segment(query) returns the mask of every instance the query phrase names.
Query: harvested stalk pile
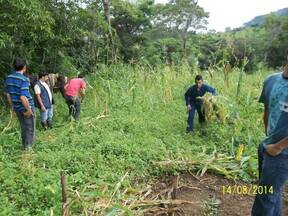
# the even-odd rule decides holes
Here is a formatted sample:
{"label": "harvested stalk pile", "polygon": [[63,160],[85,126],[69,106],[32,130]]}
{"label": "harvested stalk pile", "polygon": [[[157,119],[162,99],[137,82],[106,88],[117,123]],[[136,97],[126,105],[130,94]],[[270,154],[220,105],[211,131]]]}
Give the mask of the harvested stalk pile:
{"label": "harvested stalk pile", "polygon": [[199,100],[200,98],[203,102],[203,112],[205,112],[206,119],[209,121],[211,121],[217,119],[221,122],[224,123],[225,123],[228,117],[228,113],[226,108],[225,107],[226,103],[227,105],[227,100],[225,97],[217,96],[213,96],[213,95],[208,93],[201,97],[198,97]]}

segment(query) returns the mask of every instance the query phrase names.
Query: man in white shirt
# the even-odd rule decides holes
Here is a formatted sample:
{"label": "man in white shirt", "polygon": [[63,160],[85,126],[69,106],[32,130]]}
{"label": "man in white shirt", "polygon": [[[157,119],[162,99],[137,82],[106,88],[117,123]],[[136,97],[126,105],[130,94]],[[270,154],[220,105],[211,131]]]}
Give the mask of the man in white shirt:
{"label": "man in white shirt", "polygon": [[48,128],[52,128],[53,107],[53,100],[52,93],[50,89],[50,88],[46,82],[48,79],[48,73],[40,73],[39,75],[39,79],[36,83],[34,87],[36,107],[38,107],[40,111],[41,123],[42,126],[45,131]]}

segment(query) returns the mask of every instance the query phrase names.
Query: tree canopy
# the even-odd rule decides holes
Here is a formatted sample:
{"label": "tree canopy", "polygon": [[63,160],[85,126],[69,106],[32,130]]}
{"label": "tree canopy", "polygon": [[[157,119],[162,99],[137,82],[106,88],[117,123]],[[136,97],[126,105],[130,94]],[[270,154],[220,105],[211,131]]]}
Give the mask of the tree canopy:
{"label": "tree canopy", "polygon": [[245,56],[249,63],[245,66],[245,70],[252,70],[263,64],[272,67],[279,67],[287,60],[288,26],[288,16],[269,15],[263,25],[246,27],[230,30],[223,33],[212,32],[204,33],[209,15],[201,5],[195,0],[171,0],[166,4],[155,4],[153,0],[126,1],[122,0],[88,0],[84,1],[76,0],[18,0],[10,1],[0,0],[0,63],[1,78],[10,72],[13,60],[17,57],[25,58],[29,64],[29,72],[34,73],[44,70],[50,72],[66,73],[76,71],[87,73],[95,72],[100,64],[128,63],[133,64],[137,63],[148,65],[152,67],[158,64],[180,64],[187,63],[191,65],[198,66],[202,69],[221,65],[228,60],[232,66],[241,66]]}

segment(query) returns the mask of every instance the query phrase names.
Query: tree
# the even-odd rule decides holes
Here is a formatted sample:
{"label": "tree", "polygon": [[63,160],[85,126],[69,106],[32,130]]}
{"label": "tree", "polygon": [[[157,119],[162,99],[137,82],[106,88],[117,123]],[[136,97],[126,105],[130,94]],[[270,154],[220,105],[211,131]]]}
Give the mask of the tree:
{"label": "tree", "polygon": [[207,24],[208,13],[204,11],[204,9],[198,5],[198,2],[194,0],[170,0],[170,2],[164,5],[159,4],[157,8],[160,12],[158,16],[156,16],[155,22],[159,25],[164,25],[170,30],[177,33],[179,37],[182,41],[182,49],[183,57],[186,57],[187,47],[187,41],[190,35],[198,30],[205,29],[205,25]]}
{"label": "tree", "polygon": [[149,14],[151,13],[151,9],[152,1],[144,1],[137,4],[132,3],[125,1],[117,0],[113,0],[111,8],[111,16],[113,16],[113,19],[111,19],[111,24],[114,30],[115,29],[120,41],[120,52],[125,62],[133,61],[137,60],[140,56],[139,55],[139,51],[145,43],[145,38],[142,34],[151,28],[151,21],[149,18]]}
{"label": "tree", "polygon": [[278,17],[275,15],[271,15],[266,18],[265,22],[264,27],[266,30],[268,35],[267,38],[269,42],[267,45],[268,45],[267,52],[267,60],[269,64],[269,66],[274,67],[281,66],[285,64],[287,64],[287,55],[288,33],[288,16]]}
{"label": "tree", "polygon": [[39,64],[42,64],[45,60],[46,51],[42,48],[41,44],[42,44],[54,37],[53,30],[54,20],[51,16],[51,14],[39,0],[21,0],[10,1],[0,0],[0,54],[1,63],[0,66],[0,71],[9,72],[11,64],[17,56],[27,59],[31,63],[33,63],[32,59],[34,59],[36,51],[39,59]]}
{"label": "tree", "polygon": [[111,50],[112,58],[113,58],[114,52],[114,51],[110,49],[112,49],[113,45],[112,36],[111,24],[110,15],[110,1],[108,0],[103,0],[103,4],[105,19],[108,25],[108,32],[106,36],[106,42],[107,50],[105,62],[108,63],[109,59],[109,50]]}

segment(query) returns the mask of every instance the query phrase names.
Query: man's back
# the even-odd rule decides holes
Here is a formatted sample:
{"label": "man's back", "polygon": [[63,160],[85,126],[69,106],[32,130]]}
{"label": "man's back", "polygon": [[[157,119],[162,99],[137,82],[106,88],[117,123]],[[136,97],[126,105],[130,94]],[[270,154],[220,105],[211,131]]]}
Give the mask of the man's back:
{"label": "man's back", "polygon": [[28,100],[31,107],[31,108],[35,108],[34,107],[33,99],[29,91],[30,83],[29,78],[28,78],[22,74],[17,72],[15,72],[7,76],[5,83],[5,92],[9,94],[11,98],[14,110],[18,112],[20,112],[24,111],[24,107],[20,99],[21,94],[22,95],[25,96]]}
{"label": "man's back", "polygon": [[84,80],[81,78],[73,78],[75,79],[71,79],[68,83],[65,91],[67,96],[77,96],[79,94],[80,90],[86,88],[86,84]]}

